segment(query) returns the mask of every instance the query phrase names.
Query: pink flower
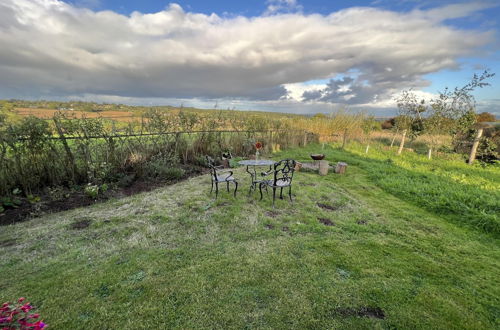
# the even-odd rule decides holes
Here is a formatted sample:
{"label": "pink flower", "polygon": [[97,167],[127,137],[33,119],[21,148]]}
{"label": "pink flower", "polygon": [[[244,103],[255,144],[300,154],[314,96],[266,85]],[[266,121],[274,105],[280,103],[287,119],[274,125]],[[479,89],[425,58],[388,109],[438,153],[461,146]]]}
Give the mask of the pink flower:
{"label": "pink flower", "polygon": [[45,323],[41,321],[38,321],[34,324],[36,330],[37,329],[43,329],[46,325]]}
{"label": "pink flower", "polygon": [[18,299],[18,302],[21,303],[26,299],[23,297],[22,297]]}

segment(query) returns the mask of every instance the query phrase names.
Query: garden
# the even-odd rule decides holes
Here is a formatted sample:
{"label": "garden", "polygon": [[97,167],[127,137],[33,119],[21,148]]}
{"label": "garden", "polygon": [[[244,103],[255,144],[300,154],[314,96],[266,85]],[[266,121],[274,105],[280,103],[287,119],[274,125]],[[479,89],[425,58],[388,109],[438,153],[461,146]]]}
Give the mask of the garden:
{"label": "garden", "polygon": [[[368,154],[363,143],[351,142],[342,149],[340,143],[312,143],[266,153],[265,157],[277,160],[289,158],[306,163],[311,153],[324,153],[331,164],[341,161],[348,162],[346,173],[341,175],[330,172],[325,176],[302,170],[295,173],[293,181],[293,202],[277,199],[274,209],[271,197],[265,194],[261,202],[257,192],[248,195],[248,189],[241,189],[236,197],[222,189],[217,199],[210,192],[209,174],[193,176],[179,182],[127,197],[114,198],[82,208],[44,215],[33,220],[2,226],[0,232],[0,290],[2,299],[12,301],[24,296],[36,307],[44,322],[54,328],[283,328],[444,328],[493,329],[498,327],[499,304],[498,271],[500,264],[498,237],[499,192],[500,172],[496,166],[467,165],[455,157],[445,155],[430,162],[425,155],[407,152],[397,157],[395,150],[383,144],[373,144]],[[234,173],[243,187],[248,188],[250,178],[243,167],[235,167]]]}

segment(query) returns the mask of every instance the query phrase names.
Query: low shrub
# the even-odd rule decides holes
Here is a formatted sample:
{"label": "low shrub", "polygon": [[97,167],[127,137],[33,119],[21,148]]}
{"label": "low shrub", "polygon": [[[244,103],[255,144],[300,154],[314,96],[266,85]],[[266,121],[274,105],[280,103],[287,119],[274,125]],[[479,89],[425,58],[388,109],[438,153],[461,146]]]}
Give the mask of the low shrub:
{"label": "low shrub", "polygon": [[32,305],[28,302],[24,304],[25,298],[19,298],[17,304],[12,304],[8,302],[4,303],[0,309],[0,328],[4,330],[22,329],[23,330],[40,330],[46,327],[46,324],[41,320],[39,320],[40,316],[38,313],[33,313],[34,309]]}

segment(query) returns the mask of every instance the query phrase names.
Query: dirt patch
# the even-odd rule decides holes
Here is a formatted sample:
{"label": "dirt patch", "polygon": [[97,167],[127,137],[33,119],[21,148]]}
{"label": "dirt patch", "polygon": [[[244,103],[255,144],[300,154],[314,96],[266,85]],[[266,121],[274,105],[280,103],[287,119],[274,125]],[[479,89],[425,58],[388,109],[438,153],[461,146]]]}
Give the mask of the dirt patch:
{"label": "dirt patch", "polygon": [[8,239],[0,241],[0,247],[5,247],[14,246],[16,244],[16,240],[14,239]]}
{"label": "dirt patch", "polygon": [[266,224],[265,227],[266,229],[270,230],[274,229],[274,225],[270,224]]}
{"label": "dirt patch", "polygon": [[332,226],[336,225],[329,219],[325,218],[318,218],[318,221],[323,224],[327,226]]}
{"label": "dirt patch", "polygon": [[321,203],[317,203],[317,206],[324,209],[331,211],[334,211],[338,209],[338,207],[327,204]]}
{"label": "dirt patch", "polygon": [[377,307],[361,307],[357,308],[338,308],[334,310],[334,314],[344,317],[349,317],[353,316],[383,319],[385,318],[385,313],[381,308]]}
{"label": "dirt patch", "polygon": [[29,202],[27,198],[18,198],[22,201],[17,208],[7,208],[0,216],[0,225],[7,225],[27,220],[41,216],[48,213],[58,212],[91,205],[100,202],[108,200],[110,198],[121,198],[143,192],[150,191],[157,188],[167,186],[178,182],[204,173],[205,169],[187,165],[184,169],[186,174],[182,180],[170,181],[161,180],[155,181],[150,179],[144,180],[137,180],[133,182],[127,187],[118,187],[108,191],[104,194],[100,194],[96,200],[89,197],[81,191],[76,191],[66,188],[62,188],[67,197],[57,200],[53,200],[49,194],[39,192],[40,202],[33,204]]}
{"label": "dirt patch", "polygon": [[141,181],[134,181],[130,186],[126,187],[125,186],[121,192],[121,193],[126,196],[130,196],[138,193],[150,191],[162,186],[163,184],[159,182]]}
{"label": "dirt patch", "polygon": [[266,216],[273,218],[275,218],[279,216],[280,214],[279,212],[273,211],[267,211],[266,214]]}
{"label": "dirt patch", "polygon": [[75,222],[70,225],[70,229],[79,230],[89,227],[92,222],[92,220],[90,219],[82,219],[80,220]]}
{"label": "dirt patch", "polygon": [[366,220],[359,220],[358,219],[357,224],[361,225],[365,225],[369,222]]}

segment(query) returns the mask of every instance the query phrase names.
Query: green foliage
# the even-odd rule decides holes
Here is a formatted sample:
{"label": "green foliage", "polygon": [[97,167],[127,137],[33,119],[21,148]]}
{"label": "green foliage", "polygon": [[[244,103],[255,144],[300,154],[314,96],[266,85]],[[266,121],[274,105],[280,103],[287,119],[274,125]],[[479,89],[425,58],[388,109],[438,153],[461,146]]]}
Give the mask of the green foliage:
{"label": "green foliage", "polygon": [[148,163],[147,172],[148,170],[148,176],[166,180],[179,180],[184,176],[185,172],[184,170],[178,167],[172,167],[172,165],[166,164],[161,159],[157,159]]}
{"label": "green foliage", "polygon": [[99,187],[98,185],[94,185],[90,183],[89,183],[84,189],[85,194],[89,197],[93,199],[95,199],[98,197],[99,193]]}

